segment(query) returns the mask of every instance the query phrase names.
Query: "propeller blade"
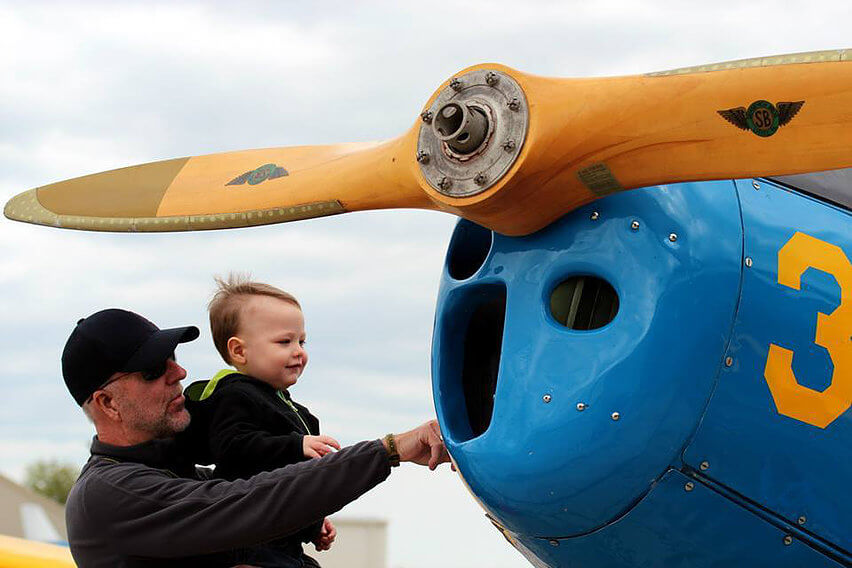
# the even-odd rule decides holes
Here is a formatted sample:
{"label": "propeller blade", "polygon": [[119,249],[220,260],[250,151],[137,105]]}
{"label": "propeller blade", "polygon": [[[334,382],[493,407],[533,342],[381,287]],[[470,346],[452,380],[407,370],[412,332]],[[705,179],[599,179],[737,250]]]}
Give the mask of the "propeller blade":
{"label": "propeller blade", "polygon": [[365,209],[408,207],[445,210],[506,235],[525,235],[540,229],[577,207],[614,192],[664,183],[793,174],[852,167],[852,51],[839,50],[751,59],[635,76],[585,79],[556,79],[528,75],[497,64],[475,65],[447,81],[431,97],[421,115],[421,121],[400,138],[379,144],[302,147],[228,153],[148,164],[62,182],[20,194],[7,204],[5,215],[18,220],[72,228],[151,231],[208,229],[280,222]]}
{"label": "propeller blade", "polygon": [[178,231],[241,227],[297,220],[365,209],[403,207],[431,208],[431,203],[420,189],[410,160],[404,160],[406,136],[388,142],[250,150],[169,160],[124,168],[55,183],[22,193],[7,202],[4,213],[10,219],[57,227],[102,231]]}
{"label": "propeller blade", "polygon": [[530,124],[526,142],[514,175],[506,175],[500,184],[465,203],[461,216],[509,235],[530,234],[577,207],[616,191],[668,183],[794,174],[852,167],[852,49],[751,59],[635,76],[593,79],[554,79],[524,75],[508,70],[523,88],[530,110]]}

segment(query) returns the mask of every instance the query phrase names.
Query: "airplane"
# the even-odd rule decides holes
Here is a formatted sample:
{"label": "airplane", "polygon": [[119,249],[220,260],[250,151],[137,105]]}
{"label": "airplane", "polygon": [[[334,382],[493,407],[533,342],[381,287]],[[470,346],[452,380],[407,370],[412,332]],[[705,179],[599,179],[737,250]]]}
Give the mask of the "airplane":
{"label": "airplane", "polygon": [[472,65],[445,81],[428,100],[407,132],[387,142],[252,150],[169,160],[86,176],[29,190],[9,200],[3,213],[10,219],[60,228],[100,231],[187,231],[271,224],[370,209],[423,208],[459,215],[442,271],[432,346],[433,395],[442,434],[460,476],[492,523],[534,566],[850,566],[852,548],[849,446],[852,428],[852,49],[748,59],[627,77],[560,79],[534,76],[497,64]]}

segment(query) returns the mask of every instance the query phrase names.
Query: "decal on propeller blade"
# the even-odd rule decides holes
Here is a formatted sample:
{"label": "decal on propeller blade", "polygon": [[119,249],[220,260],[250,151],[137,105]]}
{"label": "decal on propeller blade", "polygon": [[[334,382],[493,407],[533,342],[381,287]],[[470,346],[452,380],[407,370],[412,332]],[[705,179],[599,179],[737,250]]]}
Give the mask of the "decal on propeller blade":
{"label": "decal on propeller blade", "polygon": [[256,185],[268,179],[274,179],[290,175],[288,171],[282,167],[277,166],[276,164],[269,163],[261,166],[253,170],[246,172],[230,181],[225,185],[241,185],[247,183],[250,185]]}
{"label": "decal on propeller blade", "polygon": [[743,130],[749,130],[758,136],[766,137],[772,136],[782,126],[788,124],[804,105],[805,101],[785,102],[778,102],[776,106],[766,100],[759,100],[750,104],[747,110],[745,107],[737,107],[725,110],[718,110],[717,113],[733,125]]}
{"label": "decal on propeller blade", "polygon": [[623,188],[605,163],[596,163],[577,172],[577,176],[582,183],[599,197],[623,190]]}

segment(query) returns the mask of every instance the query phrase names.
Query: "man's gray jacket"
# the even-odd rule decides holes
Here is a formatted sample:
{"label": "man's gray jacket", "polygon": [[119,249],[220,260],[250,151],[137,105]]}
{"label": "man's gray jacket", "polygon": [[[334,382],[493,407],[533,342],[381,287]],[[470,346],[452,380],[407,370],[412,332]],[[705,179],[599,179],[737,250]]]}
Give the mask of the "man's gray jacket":
{"label": "man's gray jacket", "polygon": [[380,441],[363,442],[324,457],[261,473],[246,480],[227,481],[209,478],[208,470],[194,468],[181,459],[179,449],[173,440],[157,440],[131,447],[118,447],[102,443],[96,438],[92,445],[92,455],[70,493],[66,507],[68,538],[73,557],[80,568],[231,566],[245,562],[248,547],[290,534],[337,511],[385,479],[390,473],[388,455]]}

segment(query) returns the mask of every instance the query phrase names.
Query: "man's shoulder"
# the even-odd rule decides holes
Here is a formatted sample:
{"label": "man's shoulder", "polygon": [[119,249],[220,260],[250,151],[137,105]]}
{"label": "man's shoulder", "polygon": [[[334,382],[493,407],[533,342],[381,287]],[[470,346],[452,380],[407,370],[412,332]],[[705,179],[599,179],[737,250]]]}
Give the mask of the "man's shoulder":
{"label": "man's shoulder", "polygon": [[93,456],[87,463],[69,493],[66,505],[66,517],[70,520],[86,511],[91,512],[98,510],[114,508],[119,499],[119,495],[140,491],[144,492],[151,482],[146,480],[146,473],[156,477],[165,477],[167,473],[136,462],[121,461],[102,456]]}

